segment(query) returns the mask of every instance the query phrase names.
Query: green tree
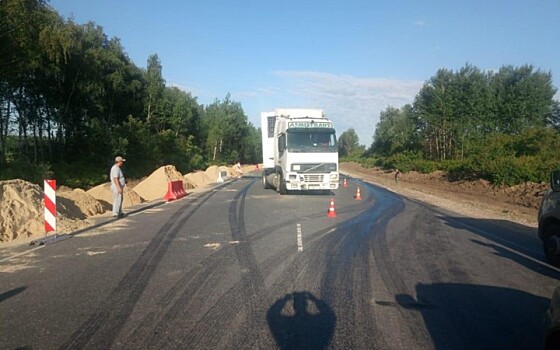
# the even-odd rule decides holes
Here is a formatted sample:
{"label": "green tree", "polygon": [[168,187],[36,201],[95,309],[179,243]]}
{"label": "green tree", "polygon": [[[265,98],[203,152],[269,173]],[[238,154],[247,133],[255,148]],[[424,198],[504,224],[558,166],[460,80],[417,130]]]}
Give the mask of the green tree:
{"label": "green tree", "polygon": [[346,157],[352,154],[355,150],[359,149],[360,145],[359,142],[359,138],[356,132],[352,127],[341,134],[338,139],[338,149],[340,157]]}
{"label": "green tree", "polygon": [[370,153],[384,156],[388,156],[392,154],[407,151],[417,151],[419,148],[418,141],[417,126],[418,122],[414,113],[411,105],[406,105],[399,109],[390,106],[380,113],[380,120],[375,129],[374,138],[372,145],[370,149]]}
{"label": "green tree", "polygon": [[[229,94],[222,100],[217,100],[205,108],[204,119],[204,125],[207,132],[206,145],[206,152],[208,159],[214,162],[235,162],[243,155],[247,154],[247,150],[248,144],[244,141],[250,134],[250,125],[240,103],[232,101]],[[242,162],[246,159],[240,159]]]}
{"label": "green tree", "polygon": [[164,129],[165,125],[165,120],[163,114],[163,110],[165,87],[165,81],[162,75],[162,66],[157,53],[149,56],[147,63],[147,67],[145,75],[145,79],[147,83],[146,90],[146,113],[147,121],[153,126],[156,131],[160,131]]}
{"label": "green tree", "polygon": [[554,128],[557,132],[560,132],[560,102],[556,100],[552,103],[551,109],[546,122],[547,126]]}
{"label": "green tree", "polygon": [[491,83],[495,93],[495,102],[497,130],[507,134],[517,134],[522,132],[531,128],[545,126],[547,118],[550,112],[556,90],[553,86],[551,73],[542,72],[529,65],[525,65],[520,67],[506,66],[502,67],[498,72],[492,76]]}

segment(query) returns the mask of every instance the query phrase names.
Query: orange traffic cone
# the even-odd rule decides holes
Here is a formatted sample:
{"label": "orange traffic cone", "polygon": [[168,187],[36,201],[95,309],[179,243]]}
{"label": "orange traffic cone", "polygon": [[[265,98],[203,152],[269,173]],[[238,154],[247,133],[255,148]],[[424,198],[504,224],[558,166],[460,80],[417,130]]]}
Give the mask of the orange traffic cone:
{"label": "orange traffic cone", "polygon": [[343,185],[344,188],[347,188],[347,180],[348,179],[344,178]]}
{"label": "orange traffic cone", "polygon": [[358,186],[357,188],[356,195],[354,196],[356,200],[362,200],[360,192],[360,188]]}
{"label": "orange traffic cone", "polygon": [[328,208],[328,217],[336,217],[336,214],[334,204],[334,198],[331,198],[329,210]]}

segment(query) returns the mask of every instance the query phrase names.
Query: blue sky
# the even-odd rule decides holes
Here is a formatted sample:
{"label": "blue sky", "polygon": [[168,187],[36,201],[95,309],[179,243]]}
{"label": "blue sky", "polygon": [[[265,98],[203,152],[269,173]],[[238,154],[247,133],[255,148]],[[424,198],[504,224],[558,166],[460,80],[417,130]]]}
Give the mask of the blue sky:
{"label": "blue sky", "polygon": [[231,92],[232,99],[241,102],[250,121],[259,126],[260,112],[289,107],[322,108],[336,124],[339,133],[351,127],[357,130],[361,143],[369,145],[381,110],[389,105],[398,106],[411,102],[425,80],[429,79],[439,68],[458,69],[468,62],[486,70],[497,69],[504,65],[521,65],[527,63],[553,74],[556,88],[560,83],[560,0],[486,0],[454,1],[448,0],[346,1],[264,0],[206,0],[200,1],[158,0],[51,0],[50,5],[65,17],[72,17],[78,23],[92,21],[103,27],[106,35],[119,38],[130,57],[138,66],[145,67],[148,56],[157,52],[163,65],[163,74],[167,83],[191,92],[205,105]]}

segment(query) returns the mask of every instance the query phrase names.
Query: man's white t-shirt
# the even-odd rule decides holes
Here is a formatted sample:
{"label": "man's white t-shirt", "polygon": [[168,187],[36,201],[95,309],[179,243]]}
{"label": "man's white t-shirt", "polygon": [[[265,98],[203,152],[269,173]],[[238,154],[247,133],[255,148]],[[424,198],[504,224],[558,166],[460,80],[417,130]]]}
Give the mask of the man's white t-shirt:
{"label": "man's white t-shirt", "polygon": [[122,188],[123,187],[124,189],[125,184],[125,180],[124,175],[121,169],[118,165],[115,164],[111,169],[110,172],[111,188],[115,190],[117,190],[116,186],[114,182],[114,178],[117,178]]}

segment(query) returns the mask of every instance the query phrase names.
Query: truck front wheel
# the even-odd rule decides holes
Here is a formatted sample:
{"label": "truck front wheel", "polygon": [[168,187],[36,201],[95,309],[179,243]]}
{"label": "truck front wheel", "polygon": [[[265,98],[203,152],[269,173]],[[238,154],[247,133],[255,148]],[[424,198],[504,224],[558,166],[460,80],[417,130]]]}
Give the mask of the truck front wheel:
{"label": "truck front wheel", "polygon": [[263,171],[262,174],[262,181],[263,187],[266,191],[266,189],[270,189],[271,187],[267,180],[267,176],[266,171]]}
{"label": "truck front wheel", "polygon": [[278,173],[277,176],[277,192],[283,195],[287,194],[287,190],[286,186],[282,173]]}

